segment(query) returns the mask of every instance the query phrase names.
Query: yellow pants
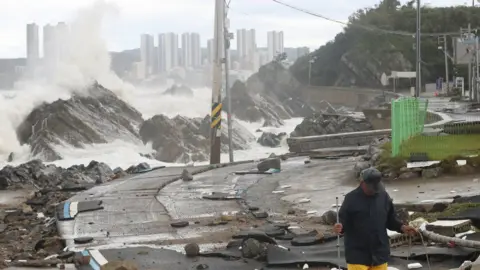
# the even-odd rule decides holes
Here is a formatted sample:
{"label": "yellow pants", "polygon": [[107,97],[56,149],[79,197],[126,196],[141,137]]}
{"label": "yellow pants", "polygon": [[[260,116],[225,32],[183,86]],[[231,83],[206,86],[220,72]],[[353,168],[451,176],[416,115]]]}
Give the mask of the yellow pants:
{"label": "yellow pants", "polygon": [[376,266],[369,266],[353,264],[347,264],[347,269],[350,270],[387,270],[388,268],[387,263],[384,264]]}

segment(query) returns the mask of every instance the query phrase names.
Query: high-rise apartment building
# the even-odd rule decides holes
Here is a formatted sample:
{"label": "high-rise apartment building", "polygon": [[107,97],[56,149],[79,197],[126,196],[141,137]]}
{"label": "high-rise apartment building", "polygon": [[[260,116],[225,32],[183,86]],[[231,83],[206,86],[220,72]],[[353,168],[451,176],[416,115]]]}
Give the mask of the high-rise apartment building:
{"label": "high-rise apartment building", "polygon": [[68,49],[69,51],[69,47],[70,37],[69,39],[70,32],[69,28],[66,23],[62,22],[60,22],[56,25],[55,30],[55,44],[57,52],[56,53],[57,59],[60,61],[65,61],[69,54]]}
{"label": "high-rise apartment building", "polygon": [[182,36],[182,46],[181,50],[182,60],[182,66],[186,68],[193,67],[201,67],[201,58],[200,35],[197,33],[183,33]]}
{"label": "high-rise apartment building", "polygon": [[201,51],[200,35],[197,33],[191,33],[191,50],[192,66],[196,68],[200,67],[202,63],[201,58],[202,58]]}
{"label": "high-rise apartment building", "polygon": [[257,47],[256,44],[256,33],[254,29],[247,30],[245,29],[237,30],[237,49],[238,59],[242,67],[242,68],[251,69],[253,68],[255,60],[255,55]]}
{"label": "high-rise apartment building", "polygon": [[181,56],[182,60],[181,62],[183,67],[187,68],[192,66],[192,57],[191,53],[192,49],[192,43],[190,33],[183,33],[181,37]]}
{"label": "high-rise apartment building", "polygon": [[267,45],[268,57],[268,61],[272,61],[277,55],[284,52],[284,36],[282,31],[279,32],[275,31],[271,31],[267,33]]}
{"label": "high-rise apartment building", "polygon": [[47,62],[51,62],[55,60],[56,58],[56,51],[57,53],[56,44],[56,36],[55,32],[56,32],[55,26],[53,26],[49,24],[48,24],[43,27],[43,57]]}
{"label": "high-rise apartment building", "polygon": [[141,62],[144,65],[145,77],[147,77],[152,74],[153,74],[154,60],[154,37],[148,34],[142,34],[141,37],[141,44],[140,48]]}
{"label": "high-rise apartment building", "polygon": [[178,53],[179,48],[178,43],[178,35],[174,33],[164,33],[159,35],[158,40],[159,38],[158,55],[158,62],[159,68],[157,69],[161,72],[169,72],[174,68],[178,66],[178,58],[179,60]]}
{"label": "high-rise apartment building", "polygon": [[31,24],[27,24],[27,66],[31,67],[36,65],[38,61],[39,57],[39,29],[37,24],[33,23]]}

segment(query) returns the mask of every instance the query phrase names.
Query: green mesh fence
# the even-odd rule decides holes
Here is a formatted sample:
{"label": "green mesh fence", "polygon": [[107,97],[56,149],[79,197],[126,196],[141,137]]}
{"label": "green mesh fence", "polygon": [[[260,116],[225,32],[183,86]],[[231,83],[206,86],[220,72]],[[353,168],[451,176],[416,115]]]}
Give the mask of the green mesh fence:
{"label": "green mesh fence", "polygon": [[427,113],[428,100],[408,97],[404,97],[393,101],[391,107],[391,135],[392,139],[391,144],[393,157],[401,155],[402,143],[422,133],[424,128],[425,121]]}
{"label": "green mesh fence", "polygon": [[[473,104],[459,102],[461,103],[452,102],[449,98],[440,102],[441,98],[433,98],[430,100],[406,97],[392,101],[391,112],[391,130],[392,139],[391,143],[392,157],[398,157],[408,158],[413,154],[426,154],[429,160],[441,160],[461,156],[480,156],[480,116],[476,107],[471,112],[467,111]],[[437,114],[427,111],[427,107],[433,111],[449,113],[451,120],[441,125],[434,125],[441,120]],[[426,128],[425,124],[435,124]]]}

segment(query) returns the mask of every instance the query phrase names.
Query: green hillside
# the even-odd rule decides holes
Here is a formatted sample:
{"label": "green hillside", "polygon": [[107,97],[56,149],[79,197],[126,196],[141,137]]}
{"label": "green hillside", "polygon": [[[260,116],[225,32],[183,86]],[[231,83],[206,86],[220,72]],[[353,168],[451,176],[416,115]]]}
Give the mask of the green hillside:
{"label": "green hillside", "polygon": [[[309,61],[312,57],[316,59],[312,66],[311,84],[326,86],[342,86],[381,87],[380,76],[384,72],[388,75],[392,70],[403,71],[415,71],[415,36],[387,33],[373,29],[365,29],[369,27],[394,31],[403,31],[407,33],[414,33],[416,29],[416,5],[413,0],[402,6],[398,0],[383,0],[380,4],[374,7],[360,10],[350,16],[348,25],[343,32],[337,34],[334,40],[322,46],[311,54],[297,60],[291,68],[292,73],[301,82],[308,84]],[[476,8],[464,6],[434,8],[425,5],[422,9],[422,32],[429,33],[460,32],[460,28],[466,28],[470,22],[473,28],[480,27],[480,8]],[[444,55],[442,51],[438,49],[438,37],[430,36],[423,36],[421,45],[423,65],[422,70],[423,82],[434,82],[437,77],[445,75]],[[458,75],[467,77],[467,71],[466,66],[457,66],[455,69],[450,61],[450,75],[454,68]],[[447,40],[450,51],[452,55],[452,36],[448,36]],[[403,87],[413,86],[414,82],[405,81],[401,83]]]}

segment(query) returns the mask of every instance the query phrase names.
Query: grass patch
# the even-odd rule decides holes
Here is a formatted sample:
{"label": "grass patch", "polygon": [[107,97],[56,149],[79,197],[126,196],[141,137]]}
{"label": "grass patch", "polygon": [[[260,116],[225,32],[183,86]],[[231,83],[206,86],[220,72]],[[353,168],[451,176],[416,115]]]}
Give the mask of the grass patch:
{"label": "grass patch", "polygon": [[463,156],[476,154],[480,154],[480,134],[462,134],[460,135],[432,136],[424,136],[422,135],[416,136],[402,143],[400,151],[400,155],[404,158],[409,158],[411,153],[427,153],[430,160],[443,160],[453,156]]}
{"label": "grass patch", "polygon": [[417,218],[421,217],[425,219],[430,222],[436,221],[439,218],[452,216],[468,209],[476,208],[480,208],[480,203],[453,203],[448,206],[443,212],[433,213],[419,213],[417,212],[412,215],[411,214],[410,220],[414,220]]}

